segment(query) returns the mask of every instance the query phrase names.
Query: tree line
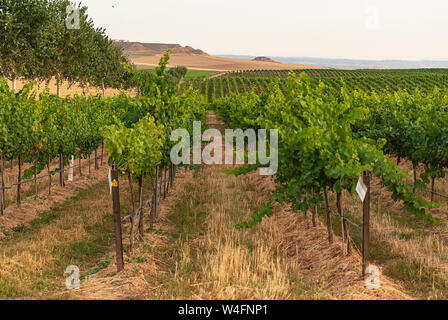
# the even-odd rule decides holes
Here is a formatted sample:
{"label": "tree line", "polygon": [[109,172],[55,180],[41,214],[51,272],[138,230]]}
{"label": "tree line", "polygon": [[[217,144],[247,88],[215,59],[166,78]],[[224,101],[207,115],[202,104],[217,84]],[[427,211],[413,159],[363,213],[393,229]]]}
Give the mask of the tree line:
{"label": "tree line", "polygon": [[131,85],[133,67],[123,54],[122,49],[118,48],[106,34],[104,29],[95,27],[93,21],[87,14],[87,7],[64,0],[0,0],[0,76],[9,79],[13,84],[13,90],[15,90],[17,80],[31,81],[35,80],[49,82],[55,77],[57,88],[57,92],[59,96],[61,83],[66,82],[70,84],[77,83],[83,88],[90,86],[102,87],[104,93],[104,87],[121,88]]}

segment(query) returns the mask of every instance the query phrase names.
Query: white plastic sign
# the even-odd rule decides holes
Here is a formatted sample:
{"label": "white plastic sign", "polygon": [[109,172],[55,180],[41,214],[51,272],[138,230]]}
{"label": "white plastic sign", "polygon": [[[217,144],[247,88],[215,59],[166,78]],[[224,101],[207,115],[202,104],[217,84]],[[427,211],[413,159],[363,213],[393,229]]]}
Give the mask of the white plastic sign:
{"label": "white plastic sign", "polygon": [[361,175],[360,177],[357,184],[356,188],[356,192],[357,192],[362,202],[364,202],[365,197],[367,193],[367,187],[364,183],[363,181],[363,177]]}

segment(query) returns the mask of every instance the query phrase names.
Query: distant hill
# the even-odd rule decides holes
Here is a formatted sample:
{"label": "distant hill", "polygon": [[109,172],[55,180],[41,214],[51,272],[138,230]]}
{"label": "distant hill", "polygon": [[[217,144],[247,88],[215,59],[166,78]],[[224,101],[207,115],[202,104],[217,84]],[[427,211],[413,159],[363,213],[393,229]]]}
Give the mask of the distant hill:
{"label": "distant hill", "polygon": [[124,54],[127,55],[138,68],[153,68],[158,65],[159,60],[167,50],[172,50],[168,67],[180,66],[184,66],[190,69],[220,71],[253,70],[259,70],[317,68],[322,68],[317,66],[290,64],[276,62],[269,58],[265,57],[259,57],[251,61],[236,59],[223,58],[212,56],[201,50],[193,48],[190,46],[182,46],[178,44],[148,43],[135,42],[119,40],[114,40],[115,45],[123,49]]}
{"label": "distant hill", "polygon": [[208,56],[208,54],[201,50],[193,48],[189,46],[184,47],[178,44],[145,43],[125,41],[121,40],[117,40],[113,42],[122,49],[124,53],[130,56],[154,56],[165,53],[167,50],[171,50],[172,54],[198,55],[203,56]]}
{"label": "distant hill", "polygon": [[269,62],[275,63],[277,62],[272,59],[267,57],[257,57],[251,60],[254,61]]}
{"label": "distant hill", "polygon": [[[321,66],[329,68],[344,69],[405,69],[428,68],[448,68],[448,60],[365,60],[347,59],[325,58],[299,57],[289,57],[271,56],[270,58],[278,62],[285,64],[301,64],[311,66]],[[214,56],[234,59],[247,60],[253,60],[256,56],[242,55],[220,54],[214,54]]]}

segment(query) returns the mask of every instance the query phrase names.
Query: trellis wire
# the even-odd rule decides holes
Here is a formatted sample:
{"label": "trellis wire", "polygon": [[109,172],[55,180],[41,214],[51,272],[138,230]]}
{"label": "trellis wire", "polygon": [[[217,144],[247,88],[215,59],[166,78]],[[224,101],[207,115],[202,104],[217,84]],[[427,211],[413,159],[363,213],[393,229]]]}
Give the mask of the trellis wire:
{"label": "trellis wire", "polygon": [[[361,227],[356,223],[349,219],[345,217],[344,218],[345,222],[346,221],[355,228],[356,228],[357,231],[362,242],[363,237],[362,236]],[[330,209],[330,213],[335,216],[341,218],[342,218],[342,216],[333,210]],[[320,210],[325,208],[321,205],[319,205]]]}
{"label": "trellis wire", "polygon": [[[54,176],[58,174],[60,174],[60,172],[64,173],[68,170],[64,169],[60,170],[54,171],[53,172],[45,174],[46,175],[40,175],[34,178],[27,179],[23,180],[22,179],[20,183],[15,183],[8,185],[3,186],[5,185],[0,184],[0,190],[10,190],[17,186],[26,184],[41,180],[45,178]],[[82,166],[82,164],[73,164],[68,167],[69,169],[73,169]]]}

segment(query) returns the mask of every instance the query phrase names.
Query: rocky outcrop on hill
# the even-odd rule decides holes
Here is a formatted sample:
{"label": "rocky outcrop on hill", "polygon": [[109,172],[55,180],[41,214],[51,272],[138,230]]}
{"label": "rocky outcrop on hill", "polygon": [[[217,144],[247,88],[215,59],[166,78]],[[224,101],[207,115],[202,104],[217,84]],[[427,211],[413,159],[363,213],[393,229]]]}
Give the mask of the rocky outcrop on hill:
{"label": "rocky outcrop on hill", "polygon": [[279,63],[275,61],[270,58],[266,57],[257,57],[251,60],[254,61],[269,62],[270,62]]}
{"label": "rocky outcrop on hill", "polygon": [[192,48],[191,46],[186,46],[184,47],[178,44],[172,44],[150,43],[133,42],[127,41],[119,40],[114,42],[116,45],[123,49],[123,52],[127,54],[132,54],[145,55],[152,56],[165,53],[167,50],[171,50],[172,54],[202,55],[207,56],[208,54],[201,50]]}

